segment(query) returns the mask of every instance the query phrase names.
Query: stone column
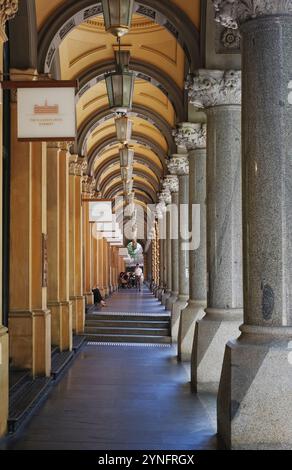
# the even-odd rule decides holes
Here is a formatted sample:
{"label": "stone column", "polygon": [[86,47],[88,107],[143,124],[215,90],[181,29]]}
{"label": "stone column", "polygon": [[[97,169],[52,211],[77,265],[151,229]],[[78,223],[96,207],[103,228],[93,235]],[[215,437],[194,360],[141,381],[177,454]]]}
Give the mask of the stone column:
{"label": "stone column", "polygon": [[172,304],[172,318],[171,322],[172,336],[172,341],[177,342],[178,338],[178,332],[181,312],[187,305],[189,297],[189,250],[184,248],[188,235],[188,213],[189,191],[189,171],[188,156],[184,154],[177,154],[172,156],[168,166],[170,173],[178,176],[179,182],[179,194],[178,201],[179,209],[178,213],[179,217],[178,223],[179,231],[178,264],[179,268],[178,274],[179,282],[179,291],[177,300]]}
{"label": "stone column", "polygon": [[189,91],[190,102],[199,106],[206,108],[207,116],[207,252],[208,294],[206,316],[197,323],[192,364],[192,383],[194,388],[199,387],[218,388],[226,343],[230,338],[238,336],[243,314],[242,269],[242,215],[241,180],[241,72],[213,70],[200,70],[190,86]]}
{"label": "stone column", "polygon": [[218,397],[218,432],[226,447],[233,449],[292,449],[292,430],[291,426],[292,412],[292,362],[291,358],[292,342],[292,192],[291,188],[292,174],[292,81],[292,0],[272,2],[258,1],[256,10],[245,2],[237,1],[227,9],[221,10],[226,2],[216,2],[217,18],[227,26],[235,26],[238,21],[241,26],[243,49],[243,198],[244,292],[244,321],[239,339],[228,342],[226,350]]}
{"label": "stone column", "polygon": [[[8,372],[9,361],[8,340],[8,332],[7,325],[4,326],[2,307],[2,301],[0,304],[0,349],[1,353],[0,370],[0,394],[1,398],[0,403],[0,437],[5,434],[7,426],[8,410],[8,391],[9,387]],[[5,5],[0,5],[0,15],[1,19],[0,26],[0,72],[3,73],[3,46],[7,39],[5,32],[5,27],[6,21],[12,19],[16,14],[18,7],[18,1],[11,1],[7,3],[11,9],[7,9]],[[2,166],[3,154],[2,135],[3,113],[3,103],[0,99],[0,123],[1,127],[0,136],[0,216],[2,221]],[[2,300],[2,230],[0,233],[0,261],[1,265],[0,274],[0,297]]]}
{"label": "stone column", "polygon": [[82,176],[87,167],[87,163],[84,158],[80,158],[76,155],[72,155],[70,158],[70,168],[69,187],[70,193],[69,209],[70,232],[70,256],[69,260],[70,272],[70,299],[72,302],[73,330],[75,334],[81,334],[84,332],[85,320],[85,300],[83,294],[83,274],[82,251],[82,208],[81,204],[82,182]]}
{"label": "stone column", "polygon": [[[172,249],[171,240],[171,216],[169,210],[166,213],[166,248],[165,252],[166,256],[166,290],[162,296],[162,304],[166,306],[167,300],[171,295],[172,287],[172,254],[171,247]],[[170,203],[172,199],[169,193],[165,201],[167,207]]]}
{"label": "stone column", "polygon": [[[185,150],[189,152],[189,228],[192,235],[189,254],[190,258],[190,298],[187,306],[181,313],[179,330],[178,347],[178,358],[183,361],[190,361],[191,357],[196,323],[199,320],[205,315],[207,292],[206,227],[206,125],[202,124],[182,123],[178,128],[175,139],[178,146],[184,146]],[[196,217],[199,210],[199,221]],[[199,232],[197,225],[199,223]]]}
{"label": "stone column", "polygon": [[68,149],[66,143],[49,143],[47,146],[47,175],[49,191],[47,193],[47,212],[48,240],[47,244],[48,270],[48,306],[51,311],[51,317],[52,329],[51,334],[52,344],[59,347],[60,351],[68,350],[72,350],[72,306],[69,300],[69,258],[68,253],[69,245],[68,234],[69,236],[68,213],[69,208],[68,187]]}
{"label": "stone column", "polygon": [[94,196],[95,192],[96,182],[95,178],[88,176],[84,176],[82,179],[82,191],[83,199],[85,200],[82,206],[83,208],[83,258],[84,266],[84,294],[88,305],[93,305],[93,292],[92,294],[93,283],[92,274],[93,276],[92,263],[92,225],[89,221],[89,205],[88,201]]}
{"label": "stone column", "polygon": [[51,371],[51,315],[47,307],[47,174],[47,160],[46,144],[39,142],[35,143],[21,142],[17,139],[17,102],[11,102],[11,182],[10,201],[11,207],[10,230],[10,304],[9,321],[10,343],[10,355],[12,366],[22,369],[30,369],[33,376],[40,375],[49,376]]}
{"label": "stone column", "polygon": [[172,265],[172,285],[171,296],[167,299],[166,306],[167,310],[172,311],[172,305],[177,301],[179,290],[179,238],[178,227],[179,195],[178,197],[179,186],[178,177],[175,175],[169,175],[167,178],[167,182],[169,189],[171,193],[171,231],[170,235],[171,241]]}

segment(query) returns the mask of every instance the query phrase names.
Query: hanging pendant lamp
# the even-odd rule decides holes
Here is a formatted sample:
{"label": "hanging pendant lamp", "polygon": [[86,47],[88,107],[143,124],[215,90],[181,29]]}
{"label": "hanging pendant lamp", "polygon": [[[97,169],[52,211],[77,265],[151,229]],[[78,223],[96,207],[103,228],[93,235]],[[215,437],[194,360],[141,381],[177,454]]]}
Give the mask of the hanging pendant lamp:
{"label": "hanging pendant lamp", "polygon": [[102,0],[103,13],[105,25],[105,29],[112,34],[117,37],[121,37],[129,32],[131,25],[132,18],[134,6],[134,0]]}
{"label": "hanging pendant lamp", "polygon": [[131,139],[133,122],[125,115],[121,115],[115,119],[115,123],[117,135],[117,139],[120,143],[124,144],[130,141]]}
{"label": "hanging pendant lamp", "polygon": [[124,147],[120,149],[119,154],[120,152],[120,161],[121,167],[129,167],[133,165],[134,155],[134,150],[128,147],[129,146],[124,146]]}
{"label": "hanging pendant lamp", "polygon": [[119,46],[119,50],[116,54],[116,70],[112,72],[105,75],[105,80],[106,84],[109,103],[109,107],[113,110],[118,113],[126,114],[132,107],[134,89],[135,77],[134,72],[129,71],[128,64],[123,62],[123,58],[124,54],[121,50],[120,40],[118,37]]}

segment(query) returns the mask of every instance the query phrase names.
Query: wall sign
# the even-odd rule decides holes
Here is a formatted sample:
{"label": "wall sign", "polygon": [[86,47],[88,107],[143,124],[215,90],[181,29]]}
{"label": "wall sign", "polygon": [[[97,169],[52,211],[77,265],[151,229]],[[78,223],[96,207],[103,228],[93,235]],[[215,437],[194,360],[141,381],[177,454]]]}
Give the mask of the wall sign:
{"label": "wall sign", "polygon": [[18,88],[18,94],[17,98],[18,108],[18,139],[26,141],[45,141],[58,139],[67,141],[74,140],[76,136],[75,97],[75,87],[57,87],[39,88],[35,87],[33,88]]}

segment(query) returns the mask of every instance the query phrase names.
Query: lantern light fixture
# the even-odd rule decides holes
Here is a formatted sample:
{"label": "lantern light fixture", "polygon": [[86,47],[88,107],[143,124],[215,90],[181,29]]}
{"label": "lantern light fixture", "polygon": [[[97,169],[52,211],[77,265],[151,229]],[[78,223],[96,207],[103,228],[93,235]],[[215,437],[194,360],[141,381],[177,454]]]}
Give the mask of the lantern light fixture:
{"label": "lantern light fixture", "polygon": [[119,114],[117,118],[115,119],[115,123],[117,135],[117,139],[120,143],[125,144],[131,140],[132,133],[133,121],[129,119],[127,115],[125,114]]}
{"label": "lantern light fixture", "polygon": [[133,165],[134,159],[134,149],[127,146],[123,146],[120,150],[119,152],[120,154],[120,161],[121,167],[129,167]]}
{"label": "lantern light fixture", "polygon": [[130,29],[134,7],[134,0],[101,0],[102,2],[104,22],[106,31],[110,32],[112,34],[117,37],[121,37],[128,33]]}

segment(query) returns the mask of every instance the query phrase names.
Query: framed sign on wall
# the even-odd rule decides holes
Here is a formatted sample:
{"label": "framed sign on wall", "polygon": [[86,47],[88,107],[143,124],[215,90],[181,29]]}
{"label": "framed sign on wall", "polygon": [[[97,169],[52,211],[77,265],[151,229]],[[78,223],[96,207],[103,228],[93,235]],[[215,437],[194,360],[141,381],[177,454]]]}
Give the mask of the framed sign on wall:
{"label": "framed sign on wall", "polygon": [[18,140],[23,141],[48,141],[52,140],[65,141],[74,141],[76,137],[76,108],[75,99],[76,81],[49,81],[13,82],[2,82],[3,89],[17,89],[17,108]]}

